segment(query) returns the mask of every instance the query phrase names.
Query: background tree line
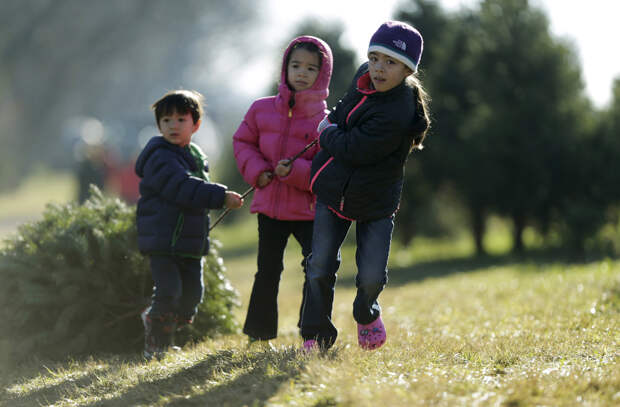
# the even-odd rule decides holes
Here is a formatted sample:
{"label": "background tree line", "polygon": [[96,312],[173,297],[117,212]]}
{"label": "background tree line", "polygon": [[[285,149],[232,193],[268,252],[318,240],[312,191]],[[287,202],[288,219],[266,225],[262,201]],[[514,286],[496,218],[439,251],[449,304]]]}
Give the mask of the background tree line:
{"label": "background tree line", "polygon": [[[602,231],[616,232],[618,221],[620,141],[620,79],[615,82],[611,104],[601,109],[595,108],[585,94],[579,61],[571,44],[551,35],[548,17],[528,0],[483,0],[476,7],[448,13],[434,0],[412,0],[401,3],[393,17],[418,27],[426,40],[420,75],[431,96],[432,128],[424,150],[409,159],[405,192],[398,217],[397,238],[408,243],[415,235],[447,234],[465,226],[472,234],[479,254],[485,253],[484,237],[490,215],[497,215],[512,220],[514,251],[524,251],[524,231],[531,227],[550,245],[558,245],[582,252],[606,243],[598,238]],[[207,110],[223,149],[218,159],[211,160],[218,179],[241,191],[245,188],[232,159],[231,138],[252,100],[235,92],[236,68],[265,50],[267,39],[253,35],[261,22],[257,9],[262,3],[185,0],[180,5],[164,1],[110,1],[102,3],[73,0],[3,2],[0,77],[0,119],[2,123],[0,159],[0,189],[13,186],[36,165],[61,167],[72,160],[71,144],[67,140],[66,121],[72,117],[95,117],[102,121],[110,137],[127,152],[137,150],[139,129],[154,124],[147,106],[167,89],[182,87],[194,88],[207,95]],[[334,53],[334,70],[328,103],[330,107],[343,95],[358,64],[353,51],[340,42],[344,30],[335,22],[308,20],[282,41],[281,49],[297,34],[311,34],[327,40]],[[281,51],[273,57],[274,82],[278,79]],[[262,95],[276,91],[272,82]]]}
{"label": "background tree line", "polygon": [[[420,28],[425,38],[425,53],[423,57],[424,81],[432,97],[433,131],[428,141],[428,150],[419,155],[408,174],[409,200],[400,217],[416,222],[416,206],[427,207],[441,191],[450,190],[466,211],[478,253],[484,253],[483,239],[486,221],[491,213],[511,219],[513,232],[513,251],[524,250],[523,234],[526,227],[533,227],[550,244],[555,243],[580,252],[597,243],[593,239],[603,224],[617,224],[618,185],[620,173],[617,169],[620,143],[617,138],[620,103],[617,80],[612,103],[607,110],[596,111],[585,95],[580,66],[572,46],[551,36],[548,18],[527,0],[484,0],[478,9],[448,15],[432,1],[417,0],[396,16]],[[401,228],[408,234],[419,229]]]}

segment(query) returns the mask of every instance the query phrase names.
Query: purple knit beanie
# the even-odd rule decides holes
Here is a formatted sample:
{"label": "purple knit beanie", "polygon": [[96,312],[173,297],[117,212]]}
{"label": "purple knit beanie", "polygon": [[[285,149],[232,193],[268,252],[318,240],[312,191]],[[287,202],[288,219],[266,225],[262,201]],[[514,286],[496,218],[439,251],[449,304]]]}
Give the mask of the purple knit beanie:
{"label": "purple knit beanie", "polygon": [[391,56],[409,67],[412,71],[416,72],[421,56],[423,48],[423,39],[420,33],[413,27],[403,22],[395,21],[389,21],[382,24],[371,38],[369,46],[368,53],[373,52],[379,52]]}

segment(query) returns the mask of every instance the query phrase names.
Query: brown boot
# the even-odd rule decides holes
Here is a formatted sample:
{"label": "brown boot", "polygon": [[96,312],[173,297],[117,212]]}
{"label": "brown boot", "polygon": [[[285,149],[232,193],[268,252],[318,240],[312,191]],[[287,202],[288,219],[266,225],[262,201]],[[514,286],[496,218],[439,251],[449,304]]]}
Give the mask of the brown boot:
{"label": "brown boot", "polygon": [[173,346],[174,332],[176,328],[176,320],[172,313],[156,316],[149,315],[150,308],[147,308],[141,315],[144,327],[145,337],[145,343],[143,355],[146,360],[151,360],[154,356],[157,360],[161,360],[170,349],[180,349]]}

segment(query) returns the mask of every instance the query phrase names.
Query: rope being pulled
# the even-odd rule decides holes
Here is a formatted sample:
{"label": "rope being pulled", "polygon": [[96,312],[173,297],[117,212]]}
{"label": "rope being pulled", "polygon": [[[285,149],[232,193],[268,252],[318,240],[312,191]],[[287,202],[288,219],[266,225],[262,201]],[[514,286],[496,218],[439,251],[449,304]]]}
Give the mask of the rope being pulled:
{"label": "rope being pulled", "polygon": [[[289,161],[286,165],[290,165],[308,150],[318,143],[318,138],[306,146],[299,152],[289,159]],[[210,227],[209,230],[210,231],[218,225],[221,221],[231,210],[230,208],[227,208],[215,221]],[[250,193],[254,191],[255,187],[251,187],[243,193],[241,197],[242,199],[249,195]]]}

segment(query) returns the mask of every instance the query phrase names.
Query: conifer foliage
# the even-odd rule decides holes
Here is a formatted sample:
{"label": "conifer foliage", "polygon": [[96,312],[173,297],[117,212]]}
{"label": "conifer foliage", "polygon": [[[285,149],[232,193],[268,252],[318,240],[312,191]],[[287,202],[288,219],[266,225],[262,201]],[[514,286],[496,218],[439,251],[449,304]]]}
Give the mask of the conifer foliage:
{"label": "conifer foliage", "polygon": [[[0,254],[0,360],[19,360],[29,355],[48,358],[56,358],[100,351],[124,352],[138,350],[142,346],[143,330],[139,314],[149,304],[152,285],[147,258],[138,252],[134,208],[117,199],[106,197],[95,187],[91,187],[91,196],[84,204],[48,205],[40,221],[21,225],[16,235],[6,240]],[[205,295],[194,324],[183,333],[181,340],[197,339],[209,335],[234,331],[237,327],[231,311],[237,304],[237,294],[224,276],[223,260],[217,255],[217,244],[213,244],[204,266]]]}

